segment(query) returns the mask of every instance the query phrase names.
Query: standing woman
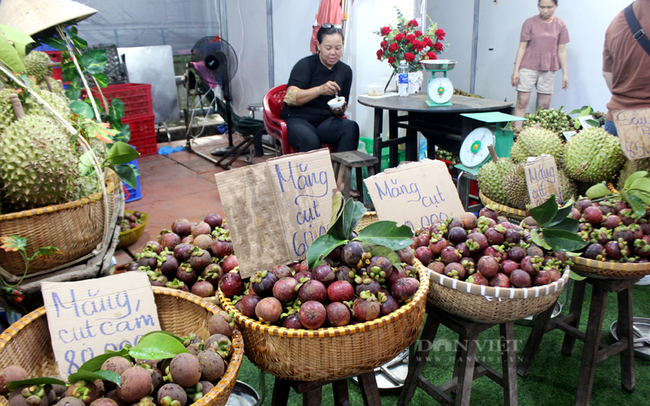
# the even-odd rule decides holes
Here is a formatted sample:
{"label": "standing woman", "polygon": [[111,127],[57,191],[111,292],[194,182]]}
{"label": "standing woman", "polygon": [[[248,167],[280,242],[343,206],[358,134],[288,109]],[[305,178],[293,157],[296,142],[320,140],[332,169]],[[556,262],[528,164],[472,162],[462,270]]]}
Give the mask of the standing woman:
{"label": "standing woman", "polygon": [[[538,0],[538,6],[540,14],[527,19],[523,25],[513,73],[511,79],[511,85],[517,89],[517,102],[514,112],[515,116],[524,117],[530,98],[530,94],[535,86],[537,93],[537,106],[548,109],[551,101],[554,85],[554,72],[561,69],[563,74],[562,89],[566,89],[569,82],[568,78],[566,45],[569,41],[569,35],[565,22],[553,15],[558,5],[558,0]],[[521,128],[522,122],[516,121],[515,125]]]}
{"label": "standing woman", "polygon": [[[338,152],[357,150],[359,140],[359,127],[356,122],[343,118],[349,98],[353,75],[351,67],[341,61],[344,40],[341,28],[328,24],[324,24],[317,32],[318,53],[304,58],[295,64],[288,80],[284,106],[280,116],[287,123],[289,143],[301,153],[321,148],[322,143],[334,145]],[[345,96],[345,105],[333,112],[326,103],[336,95]]]}

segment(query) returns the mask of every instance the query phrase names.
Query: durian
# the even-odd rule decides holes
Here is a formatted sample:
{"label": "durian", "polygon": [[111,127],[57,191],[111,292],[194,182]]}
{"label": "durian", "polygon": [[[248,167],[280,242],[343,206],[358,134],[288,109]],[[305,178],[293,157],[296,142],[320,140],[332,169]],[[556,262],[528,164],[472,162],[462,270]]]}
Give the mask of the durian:
{"label": "durian", "polygon": [[530,201],[525,174],[524,163],[519,163],[512,167],[505,176],[502,187],[510,206],[518,209],[525,210]]}
{"label": "durian", "polygon": [[592,127],[581,131],[572,137],[566,145],[563,165],[567,173],[572,179],[583,182],[594,184],[609,180],[617,173],[624,163],[626,159],[621,147],[619,139],[598,127]]}
{"label": "durian", "polygon": [[512,159],[517,163],[525,163],[528,157],[537,157],[545,154],[552,155],[555,159],[557,165],[560,165],[564,152],[564,145],[558,135],[551,131],[543,129],[531,128],[526,128],[520,132],[511,150]]}
{"label": "durian", "polygon": [[619,175],[617,185],[617,190],[622,190],[625,184],[625,180],[633,173],[639,171],[645,171],[650,172],[650,157],[645,159],[635,160],[630,160],[626,161]]}
{"label": "durian", "polygon": [[24,116],[9,126],[0,138],[0,181],[3,185],[1,197],[6,208],[19,211],[70,201],[76,198],[78,173],[78,160],[72,152],[70,137],[51,119],[41,116]]}
{"label": "durian", "polygon": [[51,67],[48,65],[52,62],[50,58],[45,52],[37,51],[31,51],[24,59],[24,64],[26,68],[25,73],[30,76],[34,76],[36,80],[36,83],[40,82],[46,77],[51,75]]}
{"label": "durian", "polygon": [[569,177],[563,169],[558,167],[558,176],[561,198],[557,200],[561,204],[568,202],[572,198],[577,199],[578,195],[578,187],[574,181]]}
{"label": "durian", "polygon": [[492,160],[483,165],[479,171],[478,178],[478,184],[479,188],[484,195],[495,202],[509,206],[508,201],[504,193],[503,182],[506,173],[515,165],[510,158],[501,158],[495,164]]}
{"label": "durian", "polygon": [[15,89],[5,88],[0,91],[0,136],[15,120],[16,122],[16,117],[11,103],[10,96],[11,94],[15,94]]}
{"label": "durian", "polygon": [[[71,101],[59,94],[58,94],[42,88],[37,91],[39,95],[44,100],[56,111],[64,118],[69,121],[73,121],[75,114],[69,106]],[[47,116],[55,119],[51,111],[30,95],[29,105],[25,107],[25,112],[30,115],[36,115]]]}

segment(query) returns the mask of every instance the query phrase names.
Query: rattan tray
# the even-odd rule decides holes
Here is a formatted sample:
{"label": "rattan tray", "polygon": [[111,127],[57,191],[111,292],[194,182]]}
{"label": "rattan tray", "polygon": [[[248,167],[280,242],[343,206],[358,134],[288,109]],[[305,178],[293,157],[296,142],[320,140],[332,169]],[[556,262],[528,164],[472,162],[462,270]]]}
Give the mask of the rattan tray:
{"label": "rattan tray", "polygon": [[[102,241],[107,230],[104,230],[105,213],[104,198],[102,191],[87,197],[71,202],[18,212],[0,215],[0,236],[18,235],[27,239],[27,255],[32,256],[39,247],[54,246],[62,252],[54,256],[46,261],[39,257],[30,262],[28,276],[34,276],[74,261],[93,251]],[[11,275],[23,276],[25,266],[22,256],[17,252],[6,252],[0,249],[0,265],[3,276],[11,278]],[[113,195],[120,192],[121,182],[115,171],[110,171],[106,179],[106,189],[108,197],[108,215],[112,217],[114,200]],[[109,224],[117,219],[110,217]]]}
{"label": "rattan tray", "polygon": [[548,285],[525,288],[496,288],[488,286],[482,286],[457,280],[434,272],[430,272],[431,282],[428,298],[429,303],[448,312],[473,321],[488,323],[500,323],[518,320],[538,314],[549,308],[557,299],[568,281],[570,272],[568,267],[559,280]]}
{"label": "rattan tray", "polygon": [[619,263],[615,262],[594,260],[576,256],[573,260],[574,264],[571,269],[584,276],[600,278],[625,278],[642,277],[650,274],[650,263]]}
{"label": "rattan tray", "polygon": [[220,302],[226,311],[234,313],[235,322],[240,326],[244,339],[247,357],[262,370],[282,379],[301,381],[320,381],[337,379],[369,371],[391,360],[412,344],[418,338],[423,322],[426,306],[426,296],[429,289],[428,270],[416,261],[420,279],[420,286],[412,301],[390,314],[372,321],[335,328],[323,328],[315,330],[295,329],[266,325],[242,315],[222,293],[218,291]]}
{"label": "rattan tray", "polygon": [[479,190],[479,197],[484,206],[491,209],[496,211],[500,214],[506,217],[517,220],[522,220],[528,216],[526,211],[506,206],[498,203],[488,198],[483,194]]}
{"label": "rattan tray", "polygon": [[[19,364],[33,377],[57,375],[57,368],[53,354],[45,309],[41,307],[23,317],[0,334],[0,369],[12,364]],[[163,330],[179,336],[195,333],[205,340],[209,335],[207,324],[209,317],[220,311],[219,307],[193,294],[169,288],[153,287],[160,325]],[[244,347],[241,333],[236,329],[232,335],[233,354],[223,377],[215,387],[195,404],[201,406],[222,406],[226,404],[235,383],[244,356]],[[0,395],[0,402],[4,406],[9,406],[6,398]]]}

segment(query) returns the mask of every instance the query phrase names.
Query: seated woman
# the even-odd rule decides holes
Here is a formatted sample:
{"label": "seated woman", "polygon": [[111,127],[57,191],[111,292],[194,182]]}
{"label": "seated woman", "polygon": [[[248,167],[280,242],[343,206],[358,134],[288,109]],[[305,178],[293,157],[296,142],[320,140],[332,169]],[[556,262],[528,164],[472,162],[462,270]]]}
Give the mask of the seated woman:
{"label": "seated woman", "polygon": [[[323,143],[335,146],[337,152],[357,150],[359,140],[359,127],[356,122],[343,118],[349,98],[353,75],[351,68],[340,60],[343,49],[343,37],[342,30],[330,24],[324,24],[317,33],[318,53],[304,58],[295,64],[288,80],[284,106],[280,116],[287,123],[289,143],[301,153],[321,148]],[[331,110],[327,103],[337,95],[345,97],[345,105],[339,109]],[[337,181],[340,190],[342,185]]]}

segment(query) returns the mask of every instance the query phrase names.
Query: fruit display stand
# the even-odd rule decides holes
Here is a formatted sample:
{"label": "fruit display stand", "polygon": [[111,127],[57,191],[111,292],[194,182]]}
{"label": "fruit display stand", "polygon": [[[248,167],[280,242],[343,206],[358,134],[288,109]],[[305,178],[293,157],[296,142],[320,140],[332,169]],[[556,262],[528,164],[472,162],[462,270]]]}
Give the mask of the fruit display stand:
{"label": "fruit display stand", "polygon": [[[42,307],[25,316],[5,330],[0,336],[0,365],[5,366],[13,364],[21,365],[31,376],[49,376],[58,374],[51,345],[46,311]],[[209,335],[207,323],[210,316],[218,313],[221,309],[212,303],[192,294],[173,289],[153,287],[161,328],[166,331],[179,336],[195,333],[205,340]],[[235,329],[232,338],[233,354],[223,377],[215,387],[194,404],[200,406],[222,406],[226,404],[235,384],[244,357],[244,346],[241,333]],[[0,402],[4,406],[9,404],[5,397],[0,397]]]}
{"label": "fruit display stand", "polygon": [[258,368],[281,379],[293,381],[328,381],[347,377],[370,371],[392,359],[413,343],[419,335],[424,318],[427,294],[429,287],[428,269],[417,263],[420,281],[420,286],[411,301],[390,314],[371,321],[340,327],[321,328],[316,330],[300,329],[292,329],[267,325],[244,316],[233,306],[231,301],[219,290],[219,300],[226,311],[234,314],[235,321],[242,331],[246,348],[246,355]]}
{"label": "fruit display stand", "polygon": [[486,197],[483,193],[479,191],[479,197],[484,206],[496,211],[500,214],[508,218],[508,219],[520,221],[527,217],[528,215],[526,211],[502,205]]}

